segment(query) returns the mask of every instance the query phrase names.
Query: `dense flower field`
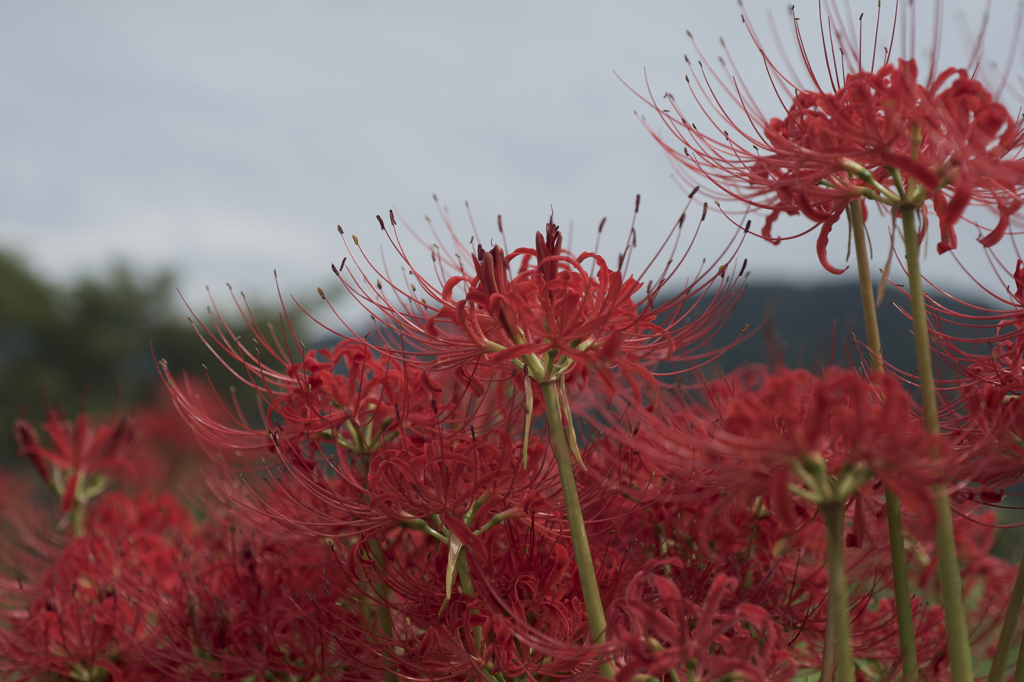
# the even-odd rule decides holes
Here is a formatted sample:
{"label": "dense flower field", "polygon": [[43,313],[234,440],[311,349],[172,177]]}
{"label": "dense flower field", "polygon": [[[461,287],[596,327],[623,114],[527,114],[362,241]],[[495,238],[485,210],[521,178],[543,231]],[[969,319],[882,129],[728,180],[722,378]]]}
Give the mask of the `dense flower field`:
{"label": "dense flower field", "polygon": [[[688,80],[692,98],[649,102],[667,132],[649,126],[694,190],[659,252],[662,265],[628,273],[635,232],[615,264],[594,252],[571,253],[553,216],[531,244],[508,246],[504,233],[462,244],[442,213],[451,238],[430,246],[434,272],[419,272],[406,254],[394,214],[377,222],[394,248],[391,263],[374,263],[345,232],[346,258],[330,268],[375,325],[367,335],[337,317],[334,347],[305,349],[285,308],[277,325],[259,326],[242,297],[231,296],[243,323],[232,328],[215,304],[194,325],[217,360],[232,369],[240,389],[220,396],[202,380],[161,367],[169,405],[101,423],[52,411],[45,424],[16,423],[18,447],[52,495],[49,505],[12,477],[0,495],[0,670],[7,679],[136,680],[776,680],[1004,680],[1017,666],[1016,628],[1024,587],[1019,569],[991,555],[999,506],[1014,506],[1006,491],[1024,475],[1024,266],[1013,243],[1024,198],[1024,128],[972,63],[944,70],[881,50],[878,33],[869,51],[835,6],[822,15],[825,60],[816,70],[797,28],[803,79],[764,60],[784,115],[767,117],[725,61],[716,74],[702,55]],[[867,335],[858,369],[809,370],[747,366],[726,375],[715,370],[718,354],[741,339],[715,339],[744,285],[743,239],[759,237],[778,242],[776,220],[783,214],[807,218],[824,269],[842,273],[825,254],[830,236],[845,217],[861,282]],[[991,306],[958,314],[924,291],[919,255],[933,219],[939,259],[952,259],[965,226],[975,226],[1005,289],[979,289]],[[892,267],[905,269],[907,324],[917,343],[918,371],[906,375],[886,365],[875,319],[876,300]],[[698,262],[691,235],[711,220],[736,223],[737,238],[727,252]],[[874,245],[891,244],[881,286],[872,282],[866,231],[873,210],[880,216]],[[986,329],[984,353],[959,343],[958,326]],[[935,377],[936,353],[956,372]]]}

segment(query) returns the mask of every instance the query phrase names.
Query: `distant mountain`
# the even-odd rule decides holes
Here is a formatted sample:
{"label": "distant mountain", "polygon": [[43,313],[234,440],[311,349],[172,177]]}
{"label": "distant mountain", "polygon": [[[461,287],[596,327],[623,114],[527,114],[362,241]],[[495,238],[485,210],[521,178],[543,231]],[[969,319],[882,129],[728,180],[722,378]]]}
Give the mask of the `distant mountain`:
{"label": "distant mountain", "polygon": [[[830,365],[859,367],[867,359],[866,336],[859,286],[853,283],[807,285],[767,284],[749,286],[739,299],[722,328],[702,350],[727,347],[743,335],[744,341],[723,352],[716,361],[706,366],[705,375],[720,375],[748,363],[819,369]],[[909,297],[891,281],[887,287],[882,305],[877,309],[884,359],[893,366],[907,372],[913,372],[917,365],[909,309]],[[946,329],[958,336],[978,338],[984,335],[984,329],[957,327]],[[374,328],[366,327],[366,338],[372,345],[381,345],[385,342]],[[334,345],[338,339],[334,336],[315,339],[309,347]],[[949,309],[966,311],[966,307],[942,297],[938,300]],[[674,294],[669,291],[659,297],[659,303],[669,300]]]}
{"label": "distant mountain", "polygon": [[[746,362],[776,364],[814,369],[833,364],[840,366],[858,366],[867,358],[865,329],[859,287],[855,284],[806,286],[770,285],[751,286],[740,300],[720,333],[714,341],[720,348],[740,336],[743,326],[749,324],[751,329],[761,327],[750,338],[724,353],[719,361],[720,371],[730,371]],[[885,299],[877,311],[885,360],[900,369],[910,372],[917,368],[911,322],[902,310],[909,311],[909,299],[901,289],[890,283],[886,290]],[[983,335],[983,330],[956,327],[957,336],[977,338]],[[966,308],[942,299],[943,305],[962,310]]]}

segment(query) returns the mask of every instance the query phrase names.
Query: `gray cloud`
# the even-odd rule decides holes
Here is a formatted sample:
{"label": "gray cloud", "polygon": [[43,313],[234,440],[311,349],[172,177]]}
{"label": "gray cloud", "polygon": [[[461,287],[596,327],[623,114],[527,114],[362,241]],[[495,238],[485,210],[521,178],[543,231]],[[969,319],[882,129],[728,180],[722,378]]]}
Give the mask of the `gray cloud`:
{"label": "gray cloud", "polygon": [[[272,268],[302,293],[330,280],[330,264],[344,254],[334,227],[339,222],[375,245],[376,214],[395,206],[417,227],[433,209],[432,192],[452,207],[453,220],[469,235],[462,202],[468,199],[486,240],[496,236],[493,216],[502,212],[513,239],[528,240],[552,210],[563,225],[573,222],[578,248],[590,246],[600,217],[610,217],[604,244],[610,258],[626,238],[635,194],[643,195],[638,263],[654,251],[686,202],[663,155],[632,114],[645,106],[613,75],[642,90],[645,66],[655,94],[673,89],[683,100],[684,53],[693,52],[684,32],[690,27],[709,56],[723,34],[756,95],[771,108],[773,95],[733,3],[645,2],[479,4],[202,2],[61,4],[18,1],[0,6],[0,245],[16,248],[38,267],[67,278],[121,256],[146,269],[168,264],[182,273],[186,295],[201,296],[200,284],[228,281],[266,296],[273,292]],[[777,248],[749,242],[743,252],[762,277],[808,280],[826,279],[814,255],[813,239]],[[702,255],[720,250],[734,229],[719,217],[711,219],[702,238]],[[750,2],[755,22],[771,7],[791,58],[795,54],[785,22],[786,3]],[[993,55],[1004,58],[1012,21],[994,21],[989,35]],[[964,1],[947,3],[947,29],[955,33]],[[1004,0],[994,3],[997,17],[1014,9]],[[853,4],[874,17],[875,0]],[[950,55],[959,50],[956,37],[946,40]],[[817,3],[806,3],[807,24]]]}

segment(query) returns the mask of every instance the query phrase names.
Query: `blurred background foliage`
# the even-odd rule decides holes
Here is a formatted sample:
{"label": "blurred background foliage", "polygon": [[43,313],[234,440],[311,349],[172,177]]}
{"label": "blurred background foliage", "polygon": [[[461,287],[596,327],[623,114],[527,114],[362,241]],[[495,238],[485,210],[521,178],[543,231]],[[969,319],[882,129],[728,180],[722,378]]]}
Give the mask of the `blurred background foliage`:
{"label": "blurred background foliage", "polygon": [[[47,406],[57,407],[74,417],[85,403],[90,414],[98,417],[165,400],[155,360],[166,359],[176,376],[185,370],[201,382],[206,366],[215,385],[223,389],[232,383],[230,375],[217,363],[188,322],[186,308],[176,293],[173,276],[168,270],[152,274],[136,272],[122,263],[99,275],[83,278],[69,285],[57,285],[29,269],[16,254],[0,251],[0,422],[3,426],[0,441],[0,467],[18,467],[12,424],[21,415],[37,424],[44,419]],[[262,319],[276,319],[276,315],[256,313]]]}

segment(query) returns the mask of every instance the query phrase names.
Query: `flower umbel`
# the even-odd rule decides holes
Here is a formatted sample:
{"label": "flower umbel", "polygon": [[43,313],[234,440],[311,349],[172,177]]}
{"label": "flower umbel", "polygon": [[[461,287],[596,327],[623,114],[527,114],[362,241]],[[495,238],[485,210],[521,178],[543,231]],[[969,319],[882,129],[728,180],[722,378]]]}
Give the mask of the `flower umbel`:
{"label": "flower umbel", "polygon": [[[771,62],[745,14],[744,24],[760,52],[785,115],[774,118],[763,113],[744,86],[733,88],[739,77],[707,70],[703,54],[687,78],[691,93],[714,132],[705,132],[674,96],[666,94],[672,108],[667,112],[655,107],[672,136],[666,137],[648,127],[671,157],[682,175],[696,182],[710,181],[722,196],[768,212],[761,235],[778,244],[771,228],[781,214],[801,214],[812,220],[819,231],[817,248],[822,265],[831,273],[843,272],[829,263],[826,254],[829,232],[850,204],[861,199],[875,200],[897,213],[905,206],[922,207],[929,201],[940,222],[939,254],[957,247],[955,228],[968,204],[988,207],[998,215],[997,222],[980,241],[987,248],[999,242],[1023,204],[1017,196],[1024,185],[1024,127],[975,75],[977,68],[949,68],[936,75],[936,53],[923,80],[915,57],[892,60],[892,47],[886,48],[876,71],[878,25],[872,54],[863,54],[855,31],[828,17],[837,44],[823,44],[826,79],[811,64],[795,14],[793,25],[809,87],[799,87],[800,74],[785,74]],[[787,105],[782,93],[795,93]],[[723,101],[742,113],[738,117]]]}

